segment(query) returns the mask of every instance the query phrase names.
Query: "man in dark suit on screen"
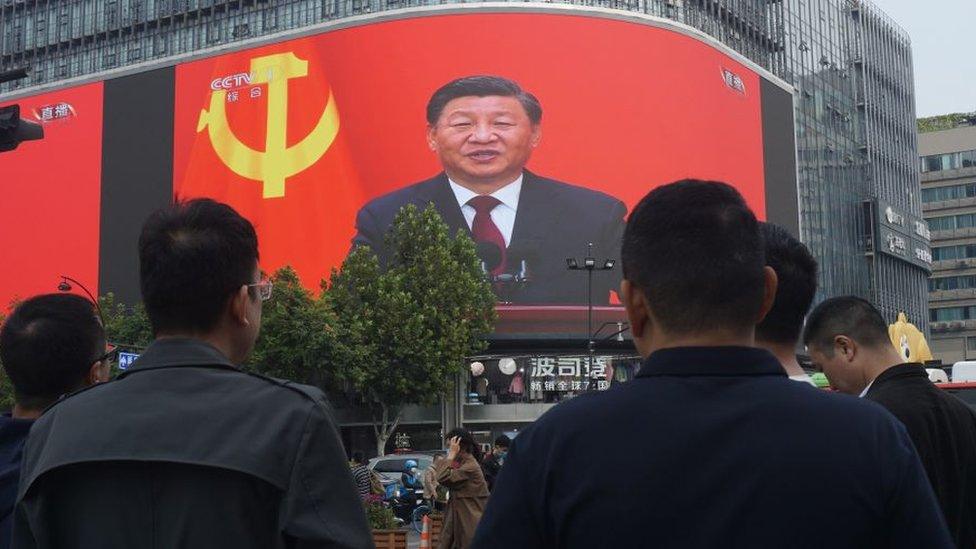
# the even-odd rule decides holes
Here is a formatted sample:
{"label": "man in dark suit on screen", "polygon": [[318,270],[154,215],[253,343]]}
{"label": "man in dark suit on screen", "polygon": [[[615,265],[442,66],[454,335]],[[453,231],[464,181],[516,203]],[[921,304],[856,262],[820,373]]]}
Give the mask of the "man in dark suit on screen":
{"label": "man in dark suit on screen", "polygon": [[[509,295],[514,303],[587,303],[585,278],[566,269],[566,258],[584,256],[590,243],[596,261],[618,259],[626,209],[621,201],[603,193],[541,177],[524,168],[541,139],[542,108],[538,100],[513,81],[493,76],[469,76],[449,82],[434,93],[427,106],[427,142],[437,155],[445,171],[432,178],[376,198],[364,206],[357,215],[354,245],[369,245],[384,263],[390,257],[383,237],[401,208],[410,203],[422,208],[432,203],[453,232],[466,229],[476,242],[488,268],[495,277],[528,272],[531,280]],[[619,270],[593,273],[593,303],[606,304],[619,283]]]}

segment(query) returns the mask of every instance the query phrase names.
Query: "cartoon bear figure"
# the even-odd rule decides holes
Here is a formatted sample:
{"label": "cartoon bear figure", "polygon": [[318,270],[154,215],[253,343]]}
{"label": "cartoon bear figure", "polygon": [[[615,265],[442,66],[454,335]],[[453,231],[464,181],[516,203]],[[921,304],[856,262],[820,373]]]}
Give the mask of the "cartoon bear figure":
{"label": "cartoon bear figure", "polygon": [[916,326],[908,322],[905,313],[899,312],[897,321],[889,326],[889,336],[892,343],[902,357],[908,362],[915,362],[922,363],[933,359],[931,352],[924,335]]}

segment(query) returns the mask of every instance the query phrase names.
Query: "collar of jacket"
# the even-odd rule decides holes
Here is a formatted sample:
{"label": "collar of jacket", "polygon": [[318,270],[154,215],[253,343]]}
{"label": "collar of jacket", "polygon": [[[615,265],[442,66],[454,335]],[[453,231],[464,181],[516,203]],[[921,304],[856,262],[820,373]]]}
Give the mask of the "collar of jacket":
{"label": "collar of jacket", "polygon": [[928,374],[921,363],[902,363],[889,368],[876,377],[871,386],[872,389],[877,387],[880,383],[897,378],[907,378],[916,377],[923,378],[928,382]]}
{"label": "collar of jacket", "polygon": [[134,372],[161,368],[191,366],[238,370],[220,351],[211,345],[201,340],[182,337],[156,339],[133,363],[126,371],[120,374],[117,378],[122,378]]}
{"label": "collar of jacket", "polygon": [[658,350],[645,359],[637,377],[670,376],[754,376],[771,375],[786,376],[786,372],[774,355],[763,349],[732,346],[717,346],[715,347],[680,347]]}

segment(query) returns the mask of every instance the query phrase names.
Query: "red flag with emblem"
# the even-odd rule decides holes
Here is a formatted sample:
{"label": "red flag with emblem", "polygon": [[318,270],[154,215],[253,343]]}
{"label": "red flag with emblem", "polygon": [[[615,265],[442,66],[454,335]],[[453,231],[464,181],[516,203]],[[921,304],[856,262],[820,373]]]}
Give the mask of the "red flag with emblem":
{"label": "red flag with emblem", "polygon": [[227,203],[253,222],[258,233],[262,269],[273,270],[288,264],[295,268],[306,286],[313,286],[347,255],[354,232],[355,213],[362,200],[358,179],[343,132],[342,99],[335,96],[329,82],[327,68],[320,63],[314,49],[299,41],[295,41],[181,65],[177,70],[177,90],[174,150],[174,191],[180,198],[209,197]]}

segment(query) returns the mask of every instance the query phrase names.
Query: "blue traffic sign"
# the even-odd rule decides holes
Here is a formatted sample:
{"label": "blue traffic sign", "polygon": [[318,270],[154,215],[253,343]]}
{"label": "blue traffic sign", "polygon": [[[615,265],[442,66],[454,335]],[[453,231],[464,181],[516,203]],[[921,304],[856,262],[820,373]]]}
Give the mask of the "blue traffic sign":
{"label": "blue traffic sign", "polygon": [[118,357],[118,365],[120,370],[126,370],[139,356],[139,354],[133,353],[123,352],[119,352]]}

